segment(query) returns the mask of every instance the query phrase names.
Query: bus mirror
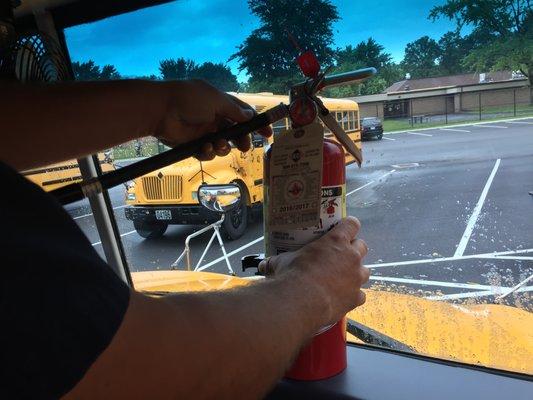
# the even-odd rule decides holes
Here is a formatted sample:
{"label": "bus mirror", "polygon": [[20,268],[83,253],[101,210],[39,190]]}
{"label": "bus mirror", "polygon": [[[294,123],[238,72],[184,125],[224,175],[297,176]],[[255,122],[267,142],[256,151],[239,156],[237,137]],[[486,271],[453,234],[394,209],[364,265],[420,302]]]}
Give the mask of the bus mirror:
{"label": "bus mirror", "polygon": [[232,184],[227,184],[223,185],[201,185],[198,189],[197,195],[199,201],[202,206],[212,211],[222,213],[226,213],[237,207],[239,204],[241,195],[239,186]]}

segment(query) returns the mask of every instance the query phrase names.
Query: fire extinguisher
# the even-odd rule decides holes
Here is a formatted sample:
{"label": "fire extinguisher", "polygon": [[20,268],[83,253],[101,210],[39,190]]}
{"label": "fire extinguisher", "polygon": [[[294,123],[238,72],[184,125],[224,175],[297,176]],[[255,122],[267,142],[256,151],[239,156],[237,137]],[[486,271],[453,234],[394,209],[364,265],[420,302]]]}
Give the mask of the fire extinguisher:
{"label": "fire extinguisher", "polygon": [[[322,181],[319,224],[315,227],[308,229],[304,228],[288,229],[272,231],[269,225],[269,216],[265,214],[265,238],[266,256],[273,256],[282,252],[295,250],[295,243],[302,246],[316,239],[328,231],[342,218],[346,216],[345,161],[344,148],[334,141],[329,139],[324,139],[323,146]],[[302,349],[297,359],[287,373],[286,377],[299,380],[316,380],[328,378],[342,372],[346,367],[346,319],[344,318],[334,324],[323,328],[314,336],[311,342]],[[272,149],[268,148],[265,153],[264,172],[264,212],[268,213],[268,204],[270,192],[270,160]]]}

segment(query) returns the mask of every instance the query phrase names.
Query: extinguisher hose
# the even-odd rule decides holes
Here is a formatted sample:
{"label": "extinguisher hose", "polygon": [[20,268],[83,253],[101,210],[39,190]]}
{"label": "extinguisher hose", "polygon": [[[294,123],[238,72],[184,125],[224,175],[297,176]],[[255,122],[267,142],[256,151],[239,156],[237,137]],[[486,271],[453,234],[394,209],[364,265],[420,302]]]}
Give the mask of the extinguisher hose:
{"label": "extinguisher hose", "polygon": [[98,193],[131,180],[148,173],[199,154],[204,144],[213,142],[218,139],[235,140],[249,133],[265,127],[288,116],[288,106],[282,104],[257,115],[248,121],[234,125],[220,131],[207,134],[200,138],[177,146],[169,150],[113,171],[108,172],[98,177],[85,181],[70,184],[49,192],[55,196],[60,203],[64,205],[78,201],[94,193]]}

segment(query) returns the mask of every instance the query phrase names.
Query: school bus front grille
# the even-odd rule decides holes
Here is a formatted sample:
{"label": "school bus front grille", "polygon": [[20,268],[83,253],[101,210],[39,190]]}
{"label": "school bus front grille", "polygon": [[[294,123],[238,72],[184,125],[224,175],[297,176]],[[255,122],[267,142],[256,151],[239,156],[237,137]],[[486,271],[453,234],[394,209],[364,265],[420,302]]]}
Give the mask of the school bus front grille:
{"label": "school bus front grille", "polygon": [[142,177],[142,183],[144,191],[144,194],[147,200],[181,200],[182,194],[182,177],[175,175],[170,175],[161,177],[155,176]]}

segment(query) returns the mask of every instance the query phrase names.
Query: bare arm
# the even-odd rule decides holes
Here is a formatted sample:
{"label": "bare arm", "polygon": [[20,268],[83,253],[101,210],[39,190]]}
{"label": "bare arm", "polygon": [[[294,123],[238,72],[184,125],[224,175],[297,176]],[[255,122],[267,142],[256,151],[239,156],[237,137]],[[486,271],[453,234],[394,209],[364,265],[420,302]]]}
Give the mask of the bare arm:
{"label": "bare arm", "polygon": [[[0,159],[20,170],[44,165],[93,153],[133,139],[151,135],[158,137],[173,145],[184,143],[202,136],[230,123],[246,121],[253,116],[253,111],[234,97],[222,92],[202,81],[184,81],[156,82],[137,80],[103,82],[84,82],[37,85],[8,84],[1,87],[0,106],[0,121],[2,145],[0,149]],[[209,159],[217,155],[225,155],[229,150],[228,143],[222,140],[203,149],[202,159]],[[236,144],[244,151],[250,147],[249,138],[245,137]],[[268,129],[261,132],[266,135],[271,134]]]}
{"label": "bare arm", "polygon": [[354,239],[360,224],[353,218],[345,221],[318,241],[297,252],[271,258],[268,270],[275,273],[273,277],[237,290],[202,294],[182,294],[156,299],[133,292],[123,323],[110,345],[91,367],[85,376],[66,398],[258,398],[265,394],[283,374],[297,354],[299,349],[321,326],[336,321],[349,310],[365,302],[360,286],[368,280],[369,271],[360,264],[367,250],[364,242]]}

